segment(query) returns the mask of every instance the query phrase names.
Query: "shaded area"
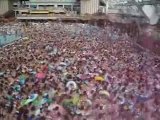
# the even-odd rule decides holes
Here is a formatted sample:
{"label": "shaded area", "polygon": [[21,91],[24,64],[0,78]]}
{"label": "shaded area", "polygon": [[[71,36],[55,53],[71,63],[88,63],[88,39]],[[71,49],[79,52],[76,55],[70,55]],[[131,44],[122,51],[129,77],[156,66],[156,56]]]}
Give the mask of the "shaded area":
{"label": "shaded area", "polygon": [[159,55],[160,55],[160,41],[159,40],[155,40],[151,37],[142,36],[139,38],[142,38],[138,41],[138,45],[139,44],[143,47],[150,50],[155,53]]}
{"label": "shaded area", "polygon": [[160,25],[154,26],[150,26],[144,25],[146,26],[142,26],[142,33],[139,37],[138,41],[136,42],[145,48],[148,49],[153,52],[157,54],[158,55],[160,55],[160,33],[159,35],[160,31]]}

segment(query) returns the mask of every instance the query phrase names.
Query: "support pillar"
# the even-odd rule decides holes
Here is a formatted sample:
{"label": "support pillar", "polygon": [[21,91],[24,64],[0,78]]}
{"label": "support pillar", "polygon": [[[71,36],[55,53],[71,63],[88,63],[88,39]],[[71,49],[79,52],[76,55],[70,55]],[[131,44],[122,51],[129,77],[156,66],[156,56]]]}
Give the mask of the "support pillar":
{"label": "support pillar", "polygon": [[71,5],[71,11],[73,11],[73,5]]}

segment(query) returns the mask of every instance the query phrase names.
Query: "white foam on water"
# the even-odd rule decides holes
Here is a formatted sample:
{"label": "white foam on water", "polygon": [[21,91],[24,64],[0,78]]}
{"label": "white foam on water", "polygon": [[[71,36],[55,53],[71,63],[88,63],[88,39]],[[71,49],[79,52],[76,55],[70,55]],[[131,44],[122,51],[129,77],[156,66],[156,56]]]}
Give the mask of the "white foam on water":
{"label": "white foam on water", "polygon": [[156,10],[155,6],[151,5],[144,5],[142,8],[142,9],[148,18],[149,18],[151,26],[152,25],[154,25],[158,23],[159,17],[156,12]]}

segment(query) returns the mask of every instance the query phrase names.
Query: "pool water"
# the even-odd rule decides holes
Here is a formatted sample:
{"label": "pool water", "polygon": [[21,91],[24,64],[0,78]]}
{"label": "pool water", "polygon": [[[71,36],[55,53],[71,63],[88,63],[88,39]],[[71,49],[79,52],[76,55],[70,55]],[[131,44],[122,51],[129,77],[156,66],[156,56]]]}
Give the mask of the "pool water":
{"label": "pool water", "polygon": [[4,35],[6,36],[0,35],[0,47],[4,46],[5,45],[9,44],[21,38],[21,36],[15,35]]}

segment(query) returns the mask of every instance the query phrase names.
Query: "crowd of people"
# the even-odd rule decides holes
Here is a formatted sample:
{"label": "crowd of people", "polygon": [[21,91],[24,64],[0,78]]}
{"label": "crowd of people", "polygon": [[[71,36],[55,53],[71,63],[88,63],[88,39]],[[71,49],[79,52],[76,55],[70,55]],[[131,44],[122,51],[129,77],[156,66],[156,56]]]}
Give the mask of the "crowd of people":
{"label": "crowd of people", "polygon": [[149,51],[146,51],[137,46],[133,39],[136,39],[132,34],[132,38],[124,28],[109,25],[103,28],[86,24],[76,23],[56,23],[48,22],[46,23],[31,23],[27,26],[24,34],[28,37],[28,40],[18,41],[13,44],[0,48],[0,73],[1,87],[3,86],[2,82],[8,81],[8,86],[5,87],[0,94],[0,109],[1,107],[0,119],[8,120],[12,119],[23,120],[159,120],[160,108],[160,68],[159,70],[160,59]]}
{"label": "crowd of people", "polygon": [[25,32],[22,30],[24,30],[22,26],[23,26],[23,24],[19,22],[19,23],[14,24],[10,23],[6,24],[0,26],[0,35],[4,35],[3,36],[7,35],[11,35],[16,34],[17,35],[23,33],[21,32]]}

